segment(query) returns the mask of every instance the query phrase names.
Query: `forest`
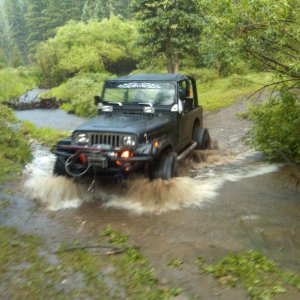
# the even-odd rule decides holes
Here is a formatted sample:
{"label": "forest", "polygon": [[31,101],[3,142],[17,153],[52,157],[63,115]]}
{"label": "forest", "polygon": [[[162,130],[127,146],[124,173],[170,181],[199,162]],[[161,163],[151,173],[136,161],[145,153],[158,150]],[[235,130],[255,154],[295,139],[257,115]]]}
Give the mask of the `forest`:
{"label": "forest", "polygon": [[[214,85],[220,80],[228,85],[219,95],[225,95],[227,89],[235,86],[245,94],[251,92],[256,81],[255,90],[267,89],[275,92],[269,100],[262,103],[250,105],[247,117],[252,119],[254,123],[250,136],[250,141],[254,147],[265,152],[270,160],[285,160],[300,164],[300,106],[299,102],[300,74],[300,20],[299,0],[241,0],[237,1],[221,0],[216,1],[202,0],[189,1],[185,0],[43,0],[0,0],[0,101],[12,98],[35,86],[51,89],[46,94],[72,101],[63,108],[74,111],[79,115],[93,115],[96,109],[92,104],[92,96],[98,93],[105,78],[132,72],[181,72],[190,74],[196,77],[202,89],[211,92],[218,88]],[[216,106],[213,94],[208,94],[207,109],[214,109],[231,103],[224,97],[217,100],[222,104]]]}

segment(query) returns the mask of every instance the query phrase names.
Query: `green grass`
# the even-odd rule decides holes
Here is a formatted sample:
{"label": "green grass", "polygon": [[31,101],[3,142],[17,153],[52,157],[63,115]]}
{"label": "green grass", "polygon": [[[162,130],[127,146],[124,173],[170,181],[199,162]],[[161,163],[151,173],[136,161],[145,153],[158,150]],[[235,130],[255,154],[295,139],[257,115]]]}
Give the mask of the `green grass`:
{"label": "green grass", "polygon": [[253,73],[245,75],[233,75],[225,78],[221,78],[210,81],[204,82],[202,83],[198,81],[197,86],[199,103],[204,107],[204,110],[214,110],[225,107],[229,106],[238,100],[239,96],[249,95],[254,92],[260,88],[265,84],[272,82],[273,76],[271,73]]}
{"label": "green grass", "polygon": [[42,143],[50,146],[55,144],[60,137],[68,136],[68,132],[60,131],[47,128],[38,128],[31,123],[26,121],[22,123],[17,120],[13,111],[4,105],[0,105],[0,184],[8,180],[12,181],[19,177],[24,164],[28,163],[32,159],[30,139],[35,139]]}
{"label": "green grass", "polygon": [[[46,260],[49,253],[38,237],[18,233],[15,229],[0,226],[0,293],[10,299],[87,299],[123,299],[164,300],[171,299],[180,293],[182,289],[171,289],[165,286],[155,277],[154,272],[150,267],[147,259],[136,249],[129,244],[127,236],[108,227],[101,233],[99,239],[90,243],[97,244],[109,244],[113,247],[123,247],[125,251],[117,255],[101,255],[100,249],[74,249],[70,251],[64,251],[67,245],[61,246],[59,251],[56,255],[56,264],[51,264]],[[74,245],[79,246],[78,241]]]}
{"label": "green grass", "polygon": [[[259,300],[268,300],[272,299],[272,295],[286,293],[290,288],[294,288],[300,290],[300,276],[290,271],[283,271],[276,266],[275,262],[267,258],[258,251],[251,250],[249,251],[243,251],[236,253],[231,253],[227,255],[217,263],[210,265],[206,265],[202,256],[197,259],[197,263],[201,272],[213,274],[219,281],[223,285],[234,287],[238,285],[242,285],[246,289],[250,299]],[[282,296],[282,300],[286,297]]]}
{"label": "green grass", "polygon": [[20,130],[23,135],[37,140],[41,143],[50,146],[55,145],[56,143],[59,139],[70,135],[69,131],[65,131],[49,128],[44,128],[46,127],[41,128],[37,127],[32,123],[28,121],[23,121]]}
{"label": "green grass", "polygon": [[12,110],[6,107],[7,106],[0,105],[0,183],[9,180],[15,179],[16,175],[21,172],[23,164],[27,162],[31,159],[31,152],[30,145],[25,137],[21,134],[19,130],[20,126],[17,121]]}

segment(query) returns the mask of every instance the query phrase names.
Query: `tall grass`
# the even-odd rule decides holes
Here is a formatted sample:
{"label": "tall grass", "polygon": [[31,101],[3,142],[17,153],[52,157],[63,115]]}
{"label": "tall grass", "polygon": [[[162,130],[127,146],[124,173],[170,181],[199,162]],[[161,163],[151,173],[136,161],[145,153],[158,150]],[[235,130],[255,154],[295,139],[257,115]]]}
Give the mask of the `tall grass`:
{"label": "tall grass", "polygon": [[204,81],[198,80],[197,82],[197,86],[199,103],[203,106],[205,110],[214,110],[231,105],[238,100],[240,96],[248,95],[262,87],[264,85],[272,82],[273,78],[273,73],[260,72],[262,73],[252,73],[244,75],[232,75],[228,77],[222,78],[217,78],[213,80],[208,80]]}

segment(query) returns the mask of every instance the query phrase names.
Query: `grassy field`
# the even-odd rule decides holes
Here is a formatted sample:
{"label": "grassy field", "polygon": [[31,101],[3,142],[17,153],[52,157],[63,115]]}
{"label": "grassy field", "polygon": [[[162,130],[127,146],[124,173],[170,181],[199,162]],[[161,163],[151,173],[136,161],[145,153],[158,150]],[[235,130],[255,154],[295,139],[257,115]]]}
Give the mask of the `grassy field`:
{"label": "grassy field", "polygon": [[204,108],[204,110],[213,110],[229,106],[238,100],[240,96],[248,95],[254,92],[266,84],[271,83],[273,78],[273,74],[269,73],[252,73],[245,75],[234,75],[224,78],[220,78],[210,81],[201,83],[200,81],[197,82],[197,86],[199,102]]}

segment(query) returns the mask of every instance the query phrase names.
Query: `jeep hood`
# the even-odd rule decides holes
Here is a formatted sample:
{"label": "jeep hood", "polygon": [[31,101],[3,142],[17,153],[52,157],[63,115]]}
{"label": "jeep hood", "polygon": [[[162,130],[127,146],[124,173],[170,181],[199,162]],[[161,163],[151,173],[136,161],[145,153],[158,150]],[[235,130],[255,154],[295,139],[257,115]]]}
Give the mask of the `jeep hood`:
{"label": "jeep hood", "polygon": [[107,114],[100,115],[90,120],[78,127],[75,131],[94,131],[126,133],[130,133],[139,135],[152,130],[162,127],[170,122],[170,116],[163,114],[157,114],[151,115],[143,114],[115,113],[111,115]]}

